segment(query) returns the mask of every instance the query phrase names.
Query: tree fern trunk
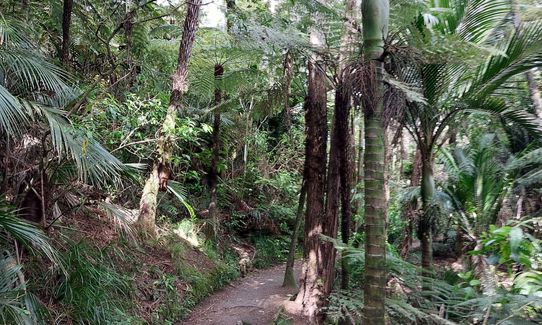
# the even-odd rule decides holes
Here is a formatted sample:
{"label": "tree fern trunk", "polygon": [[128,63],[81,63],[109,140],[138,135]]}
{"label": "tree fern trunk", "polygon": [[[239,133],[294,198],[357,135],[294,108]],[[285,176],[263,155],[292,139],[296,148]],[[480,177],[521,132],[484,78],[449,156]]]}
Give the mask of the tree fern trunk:
{"label": "tree fern trunk", "polygon": [[217,63],[214,68],[214,72],[215,82],[217,82],[217,87],[215,90],[215,105],[213,125],[211,150],[212,148],[212,155],[210,168],[208,177],[210,196],[209,213],[210,217],[213,222],[213,228],[214,236],[218,235],[219,228],[218,207],[217,208],[218,200],[217,188],[218,176],[218,164],[220,157],[220,138],[221,116],[221,109],[220,105],[222,101],[222,92],[220,88],[218,88],[218,84],[221,80],[224,72],[223,66]]}
{"label": "tree fern trunk", "polygon": [[[328,254],[330,250],[324,249],[324,245],[332,245],[328,243],[322,243],[321,234],[325,234],[325,204],[324,200],[326,184],[327,145],[327,109],[326,78],[322,58],[316,52],[309,58],[308,69],[308,94],[305,101],[306,121],[306,136],[305,156],[307,196],[307,204],[305,220],[304,260],[299,292],[295,301],[301,306],[304,315],[308,317],[311,324],[319,324],[322,320],[321,308],[330,287],[328,273],[326,275],[324,271],[331,262],[334,268],[334,262]],[[315,47],[323,47],[323,34],[313,27],[310,33],[310,42]]]}
{"label": "tree fern trunk", "polygon": [[385,198],[385,136],[383,94],[383,64],[382,60],[384,41],[387,35],[389,19],[389,0],[363,0],[362,5],[362,12],[365,64],[363,82],[363,102],[365,114],[365,125],[366,129],[365,140],[366,147],[364,159],[365,165],[365,270],[363,324],[385,324],[385,305],[386,265],[386,230],[387,204]]}
{"label": "tree fern trunk", "polygon": [[191,53],[198,25],[199,14],[202,0],[193,0],[187,4],[187,14],[184,22],[182,38],[180,44],[177,69],[172,77],[172,90],[167,113],[161,128],[158,144],[158,161],[154,164],[153,169],[145,185],[140,202],[140,208],[138,220],[138,224],[142,231],[152,236],[155,236],[155,225],[157,202],[157,197],[159,186],[159,167],[170,164],[174,139],[175,124],[178,110],[181,108],[181,101],[182,95],[186,92],[188,85],[188,63]]}

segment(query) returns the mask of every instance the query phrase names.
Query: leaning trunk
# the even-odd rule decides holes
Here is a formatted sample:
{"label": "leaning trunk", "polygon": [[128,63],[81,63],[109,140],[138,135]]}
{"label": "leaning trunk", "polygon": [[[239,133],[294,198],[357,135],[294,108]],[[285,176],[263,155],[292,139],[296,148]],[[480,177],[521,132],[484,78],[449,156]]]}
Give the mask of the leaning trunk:
{"label": "leaning trunk", "polygon": [[218,84],[222,79],[224,69],[222,65],[216,64],[214,68],[214,72],[215,82],[217,82],[217,86],[215,90],[215,105],[212,138],[212,153],[211,164],[208,179],[209,188],[210,194],[209,215],[213,223],[213,231],[215,236],[218,236],[219,224],[217,207],[218,199],[217,193],[218,171],[218,164],[220,156],[220,137],[221,115],[221,110],[222,92]]}
{"label": "leaning trunk", "polygon": [[387,203],[385,197],[385,134],[383,97],[384,93],[383,74],[383,57],[384,40],[387,36],[389,17],[389,0],[363,0],[362,5],[362,14],[365,64],[362,83],[363,89],[363,103],[365,114],[365,142],[366,146],[364,160],[365,166],[365,270],[363,324],[385,324],[386,270],[386,233]]}
{"label": "leaning trunk", "polygon": [[155,224],[158,189],[166,190],[169,173],[165,173],[165,179],[159,175],[163,169],[169,169],[174,141],[175,124],[178,110],[181,108],[181,97],[186,92],[188,85],[188,63],[191,53],[198,25],[199,14],[202,0],[194,0],[188,3],[187,14],[184,22],[182,39],[180,44],[177,69],[172,77],[172,90],[169,104],[165,119],[162,126],[158,143],[158,152],[159,156],[158,161],[154,164],[153,169],[145,185],[140,202],[140,209],[137,223],[144,232],[152,236],[155,236]]}
{"label": "leaning trunk", "polygon": [[71,18],[73,7],[73,0],[64,0],[63,7],[62,31],[62,44],[61,49],[60,58],[63,64],[67,64],[69,56],[70,34]]}
{"label": "leaning trunk", "polygon": [[298,206],[295,223],[294,230],[291,236],[291,240],[290,245],[288,258],[287,260],[285,274],[282,287],[298,288],[294,270],[295,256],[299,231],[301,227],[303,219],[303,215],[304,207],[306,199],[306,185],[304,180],[300,192],[299,197]]}
{"label": "leaning trunk", "polygon": [[[333,251],[328,248],[332,243],[324,243],[320,235],[325,234],[325,204],[324,200],[326,183],[326,176],[327,112],[326,79],[322,59],[318,54],[314,53],[308,62],[308,94],[305,102],[306,118],[306,137],[305,156],[307,195],[307,204],[305,220],[304,260],[299,292],[295,301],[301,306],[304,315],[308,317],[311,324],[317,324],[321,322],[321,308],[324,304],[325,298],[329,293],[330,286],[325,267],[334,266],[334,262],[329,254]],[[323,34],[314,28],[310,32],[310,41],[314,47],[323,47]]]}

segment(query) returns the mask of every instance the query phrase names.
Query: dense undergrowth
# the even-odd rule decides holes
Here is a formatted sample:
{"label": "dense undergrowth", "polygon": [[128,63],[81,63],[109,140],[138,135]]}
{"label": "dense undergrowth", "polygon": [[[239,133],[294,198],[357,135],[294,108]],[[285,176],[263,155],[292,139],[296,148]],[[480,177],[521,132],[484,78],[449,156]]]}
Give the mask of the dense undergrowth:
{"label": "dense undergrowth", "polygon": [[111,234],[111,239],[99,236],[111,226],[111,220],[103,219],[94,223],[97,237],[87,236],[79,240],[69,239],[77,236],[72,233],[84,230],[79,229],[61,230],[54,239],[66,272],[51,269],[47,271],[47,264],[43,264],[43,259],[32,259],[28,264],[29,290],[36,293],[44,305],[42,317],[45,323],[59,323],[68,322],[102,324],[172,324],[187,316],[195,305],[214,291],[229,283],[240,276],[237,255],[225,244],[218,248],[213,242],[201,240],[201,246],[195,247],[188,241],[179,237],[172,229],[164,229],[166,235],[157,241],[149,241],[131,242],[121,235]]}

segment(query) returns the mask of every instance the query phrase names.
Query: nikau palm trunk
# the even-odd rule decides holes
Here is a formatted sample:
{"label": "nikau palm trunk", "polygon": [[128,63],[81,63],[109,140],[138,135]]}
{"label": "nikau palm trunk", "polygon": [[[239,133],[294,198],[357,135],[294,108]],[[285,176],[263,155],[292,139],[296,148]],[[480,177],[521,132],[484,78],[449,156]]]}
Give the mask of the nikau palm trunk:
{"label": "nikau palm trunk", "polygon": [[421,188],[422,210],[421,214],[419,218],[417,234],[420,241],[422,257],[421,264],[426,276],[429,276],[431,272],[433,256],[432,239],[432,227],[434,215],[436,211],[433,207],[433,199],[435,188],[433,166],[433,157],[429,150],[422,150],[422,165]]}
{"label": "nikau palm trunk", "polygon": [[363,103],[365,114],[365,126],[366,130],[365,139],[366,148],[364,157],[365,167],[365,263],[364,304],[363,314],[364,324],[385,324],[385,302],[386,266],[386,231],[387,203],[385,197],[385,135],[383,98],[384,93],[383,76],[383,66],[384,40],[387,34],[389,17],[389,0],[363,0],[362,5],[362,13],[364,44],[364,56],[365,64],[363,80]]}
{"label": "nikau palm trunk", "polygon": [[145,184],[140,202],[140,210],[137,222],[142,231],[150,235],[155,235],[155,224],[158,190],[166,190],[168,177],[164,180],[160,174],[164,169],[169,170],[174,138],[175,125],[178,111],[181,107],[181,100],[188,87],[188,64],[196,34],[201,4],[203,0],[193,0],[187,3],[187,14],[184,22],[182,38],[180,44],[177,68],[172,77],[172,90],[169,104],[165,119],[162,126],[158,143],[158,160],[154,164],[151,174]]}

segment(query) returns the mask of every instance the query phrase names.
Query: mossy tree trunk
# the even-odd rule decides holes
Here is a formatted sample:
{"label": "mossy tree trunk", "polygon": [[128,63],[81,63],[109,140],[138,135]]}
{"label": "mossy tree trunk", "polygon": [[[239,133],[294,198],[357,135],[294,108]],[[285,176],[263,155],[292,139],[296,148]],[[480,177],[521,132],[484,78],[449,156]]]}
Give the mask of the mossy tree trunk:
{"label": "mossy tree trunk", "polygon": [[180,44],[177,68],[172,77],[172,90],[166,115],[160,131],[160,137],[158,143],[158,158],[154,165],[151,173],[145,184],[140,202],[140,209],[137,223],[142,231],[150,236],[154,236],[156,231],[155,226],[158,190],[160,189],[159,169],[170,164],[173,146],[175,126],[178,110],[181,109],[181,100],[188,87],[188,64],[196,34],[202,0],[193,0],[187,3],[187,12],[183,27],[183,34]]}
{"label": "mossy tree trunk", "polygon": [[363,103],[365,114],[365,142],[366,146],[364,159],[365,165],[365,270],[363,324],[385,324],[385,289],[387,272],[386,267],[386,231],[387,203],[385,197],[385,141],[383,68],[384,40],[387,34],[389,19],[389,0],[363,0],[362,5],[362,18],[363,26],[365,71],[363,81]]}

